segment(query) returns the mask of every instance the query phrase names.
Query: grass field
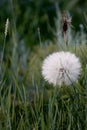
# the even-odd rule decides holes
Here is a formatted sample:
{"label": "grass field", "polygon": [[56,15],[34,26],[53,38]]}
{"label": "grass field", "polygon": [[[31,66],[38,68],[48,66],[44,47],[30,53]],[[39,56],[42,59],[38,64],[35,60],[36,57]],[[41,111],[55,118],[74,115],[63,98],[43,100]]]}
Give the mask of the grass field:
{"label": "grass field", "polygon": [[[86,130],[87,128],[87,43],[86,34],[82,29],[79,33],[75,33],[73,37],[72,34],[71,29],[70,27],[67,33],[68,37],[68,45],[66,46],[63,39],[62,34],[61,28],[57,27],[56,34],[60,33],[54,37],[54,42],[53,42],[49,40],[44,42],[44,44],[41,40],[41,37],[39,33],[40,44],[35,46],[31,49],[26,47],[24,41],[19,42],[15,25],[15,23],[13,27],[10,23],[9,30],[9,34],[10,40],[8,41],[7,37],[5,34],[4,41],[1,53],[0,78],[0,130]],[[54,87],[46,82],[44,80],[41,74],[41,70],[43,61],[48,55],[54,52],[58,52],[59,51],[67,51],[75,53],[79,58],[82,66],[82,71],[79,79],[78,82],[70,86],[66,86],[64,85],[60,87],[58,86]],[[56,26],[61,23],[59,22],[57,18],[56,22]]]}

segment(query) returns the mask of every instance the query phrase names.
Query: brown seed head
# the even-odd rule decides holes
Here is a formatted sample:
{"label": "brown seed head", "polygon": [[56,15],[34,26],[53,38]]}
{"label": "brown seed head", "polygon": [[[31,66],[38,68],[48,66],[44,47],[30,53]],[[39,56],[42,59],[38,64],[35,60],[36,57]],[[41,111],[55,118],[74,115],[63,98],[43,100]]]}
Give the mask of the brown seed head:
{"label": "brown seed head", "polygon": [[63,33],[67,33],[66,32],[68,28],[68,26],[71,22],[71,18],[67,18],[66,10],[65,12],[64,10],[62,17],[62,23]]}

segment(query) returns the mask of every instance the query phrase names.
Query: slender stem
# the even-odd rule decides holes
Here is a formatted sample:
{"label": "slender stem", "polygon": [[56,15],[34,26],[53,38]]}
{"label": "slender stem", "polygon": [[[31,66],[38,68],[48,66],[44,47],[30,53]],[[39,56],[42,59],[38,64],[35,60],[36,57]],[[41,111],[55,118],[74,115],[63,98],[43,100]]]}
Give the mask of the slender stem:
{"label": "slender stem", "polygon": [[2,53],[1,62],[1,66],[3,63],[4,55],[5,47],[6,37],[5,35],[4,41]]}
{"label": "slender stem", "polygon": [[66,44],[67,38],[66,33],[64,31],[64,40]]}
{"label": "slender stem", "polygon": [[40,43],[40,47],[42,45],[40,32],[40,28],[38,28],[38,34]]}
{"label": "slender stem", "polygon": [[4,57],[5,48],[6,36],[4,36],[4,41],[2,50],[1,59],[0,72],[0,83],[1,85],[4,73],[2,73],[2,69]]}
{"label": "slender stem", "polygon": [[64,40],[67,47],[68,45],[68,44],[66,32],[64,32]]}

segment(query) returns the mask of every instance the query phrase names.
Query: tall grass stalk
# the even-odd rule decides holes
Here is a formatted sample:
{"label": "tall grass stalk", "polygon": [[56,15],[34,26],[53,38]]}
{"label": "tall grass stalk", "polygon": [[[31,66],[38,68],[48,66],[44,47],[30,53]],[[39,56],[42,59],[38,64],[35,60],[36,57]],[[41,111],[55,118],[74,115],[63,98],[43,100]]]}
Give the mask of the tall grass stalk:
{"label": "tall grass stalk", "polygon": [[5,49],[6,39],[8,31],[9,25],[9,19],[7,19],[5,25],[4,38],[4,40],[2,49],[1,60],[0,68],[0,72],[2,76],[1,75],[0,83],[2,83],[4,75],[3,69],[4,69],[3,65],[4,67],[4,57]]}

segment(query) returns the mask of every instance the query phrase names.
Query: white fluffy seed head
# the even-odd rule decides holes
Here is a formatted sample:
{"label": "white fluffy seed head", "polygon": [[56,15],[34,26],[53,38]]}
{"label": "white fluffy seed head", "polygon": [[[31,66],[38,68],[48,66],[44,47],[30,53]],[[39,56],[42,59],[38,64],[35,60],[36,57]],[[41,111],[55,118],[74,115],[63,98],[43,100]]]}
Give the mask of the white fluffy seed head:
{"label": "white fluffy seed head", "polygon": [[65,52],[61,51],[63,52],[57,52],[50,55],[44,60],[42,67],[42,74],[45,80],[49,82],[50,83],[52,83],[55,87],[55,85],[59,85],[60,86],[64,84],[67,85],[73,84],[72,83],[77,81],[79,76],[81,72],[81,65],[78,57],[74,56],[76,55],[69,52]]}

